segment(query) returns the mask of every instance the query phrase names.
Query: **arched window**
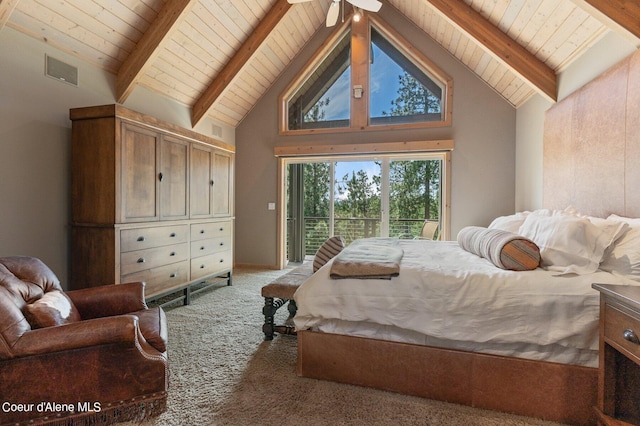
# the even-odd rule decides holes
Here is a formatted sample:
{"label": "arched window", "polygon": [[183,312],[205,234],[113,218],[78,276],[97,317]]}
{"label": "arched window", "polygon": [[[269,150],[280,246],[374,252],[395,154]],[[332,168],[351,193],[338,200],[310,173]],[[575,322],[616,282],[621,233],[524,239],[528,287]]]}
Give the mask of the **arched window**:
{"label": "arched window", "polygon": [[350,124],[350,113],[349,90],[351,79],[350,32],[347,32],[341,39],[328,56],[324,57],[322,61],[288,101],[288,121],[290,130],[343,127],[348,128]]}
{"label": "arched window", "polygon": [[379,125],[405,123],[438,122],[444,121],[443,115],[445,108],[443,95],[446,91],[446,85],[430,75],[410,60],[374,27],[370,30],[371,40],[370,79],[370,125]]}
{"label": "arched window", "polygon": [[280,97],[280,132],[284,134],[296,134],[361,130],[386,130],[398,128],[447,126],[451,124],[452,80],[378,17],[368,16],[357,23],[348,21],[337,29]]}

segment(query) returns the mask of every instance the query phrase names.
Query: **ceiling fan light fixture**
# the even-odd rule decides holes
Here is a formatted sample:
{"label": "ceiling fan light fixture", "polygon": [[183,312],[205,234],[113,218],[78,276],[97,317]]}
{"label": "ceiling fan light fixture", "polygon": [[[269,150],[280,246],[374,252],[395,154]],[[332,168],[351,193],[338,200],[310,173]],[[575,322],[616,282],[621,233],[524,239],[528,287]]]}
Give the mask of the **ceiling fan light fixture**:
{"label": "ceiling fan light fixture", "polygon": [[[325,23],[326,27],[331,27],[336,24],[340,16],[340,12],[342,12],[342,20],[344,23],[344,12],[345,2],[351,4],[354,8],[353,22],[358,22],[362,19],[364,11],[374,12],[378,12],[383,4],[378,0],[330,0],[330,5],[328,9]],[[314,0],[287,0],[288,4],[293,4],[310,2]]]}
{"label": "ceiling fan light fixture", "polygon": [[353,21],[356,22],[360,22],[360,21],[362,18],[362,11],[358,7],[354,7],[355,11],[353,17]]}

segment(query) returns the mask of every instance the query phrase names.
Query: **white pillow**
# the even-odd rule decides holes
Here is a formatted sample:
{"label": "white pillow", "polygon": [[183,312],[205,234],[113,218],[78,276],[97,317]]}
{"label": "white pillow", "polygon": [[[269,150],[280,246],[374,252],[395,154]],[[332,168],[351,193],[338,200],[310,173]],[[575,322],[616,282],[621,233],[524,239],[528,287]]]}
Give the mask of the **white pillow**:
{"label": "white pillow", "polygon": [[596,226],[604,231],[607,235],[611,235],[611,240],[604,252],[602,262],[609,256],[615,245],[630,229],[630,225],[625,222],[613,219],[606,219],[590,216],[584,216],[592,222]]}
{"label": "white pillow", "polygon": [[640,281],[640,219],[627,218],[615,215],[610,215],[606,220],[622,223],[628,225],[628,230],[618,239],[604,258],[600,266],[601,269],[633,280]]}
{"label": "white pillow", "polygon": [[541,266],[546,269],[563,273],[585,274],[595,272],[598,268],[605,250],[613,240],[612,230],[607,228],[600,228],[592,223],[589,219],[568,214],[552,214],[548,216],[546,212],[534,213],[528,215],[517,233],[531,240],[539,247],[542,260]]}
{"label": "white pillow", "polygon": [[541,216],[552,216],[561,215],[580,216],[580,214],[573,206],[569,206],[562,210],[558,209],[538,209],[533,211],[532,213]]}
{"label": "white pillow", "polygon": [[524,221],[529,212],[519,212],[512,215],[502,216],[495,218],[488,227],[490,229],[497,229],[502,230],[507,232],[518,233],[520,227]]}

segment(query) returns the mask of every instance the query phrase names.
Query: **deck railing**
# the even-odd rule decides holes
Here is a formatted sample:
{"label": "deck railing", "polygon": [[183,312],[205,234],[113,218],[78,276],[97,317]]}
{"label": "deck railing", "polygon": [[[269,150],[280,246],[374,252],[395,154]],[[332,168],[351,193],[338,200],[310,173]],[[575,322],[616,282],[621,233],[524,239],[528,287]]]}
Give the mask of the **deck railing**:
{"label": "deck railing", "polygon": [[[344,237],[347,244],[359,238],[364,238],[380,236],[380,218],[335,218],[334,235],[340,235]],[[305,250],[307,255],[313,255],[324,241],[329,237],[329,217],[305,217]],[[420,235],[424,219],[390,219],[389,226],[389,237],[411,238]]]}

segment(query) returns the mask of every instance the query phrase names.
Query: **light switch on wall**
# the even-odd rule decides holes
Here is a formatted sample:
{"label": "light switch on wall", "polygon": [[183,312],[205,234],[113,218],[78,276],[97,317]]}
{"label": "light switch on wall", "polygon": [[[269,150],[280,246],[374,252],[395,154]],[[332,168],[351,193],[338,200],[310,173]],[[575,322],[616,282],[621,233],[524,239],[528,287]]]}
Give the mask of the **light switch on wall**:
{"label": "light switch on wall", "polygon": [[268,210],[275,210],[275,203],[268,203]]}

